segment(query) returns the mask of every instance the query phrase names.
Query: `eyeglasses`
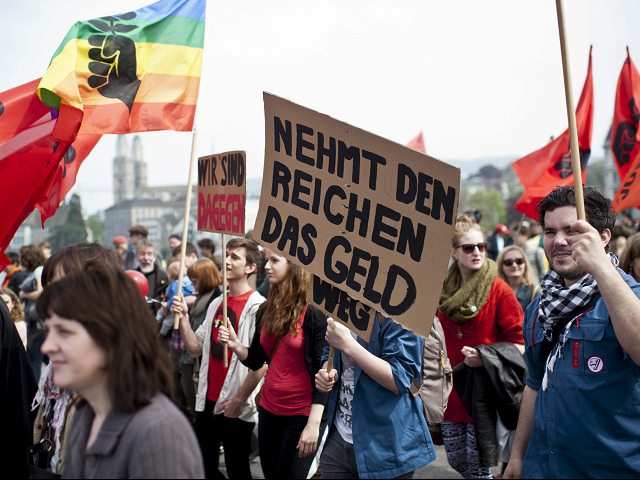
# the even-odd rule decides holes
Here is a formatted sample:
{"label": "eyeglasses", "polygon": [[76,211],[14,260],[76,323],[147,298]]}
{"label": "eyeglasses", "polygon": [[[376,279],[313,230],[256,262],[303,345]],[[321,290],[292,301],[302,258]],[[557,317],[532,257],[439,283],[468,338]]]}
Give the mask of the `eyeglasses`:
{"label": "eyeglasses", "polygon": [[464,253],[466,254],[470,254],[474,252],[476,247],[477,247],[480,253],[484,253],[485,252],[487,247],[487,243],[485,242],[481,242],[483,243],[473,244],[466,244],[460,245],[454,248],[461,248]]}
{"label": "eyeglasses", "polygon": [[503,264],[507,266],[511,266],[515,263],[516,265],[520,266],[524,264],[524,259],[522,258],[518,258],[514,259],[507,259],[503,261]]}

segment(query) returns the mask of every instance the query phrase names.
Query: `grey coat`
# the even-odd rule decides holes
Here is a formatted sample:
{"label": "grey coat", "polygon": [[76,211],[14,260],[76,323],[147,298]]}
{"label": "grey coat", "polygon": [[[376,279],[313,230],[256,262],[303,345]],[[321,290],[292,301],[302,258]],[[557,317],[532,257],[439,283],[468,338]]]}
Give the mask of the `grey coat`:
{"label": "grey coat", "polygon": [[127,414],[112,410],[107,416],[93,445],[87,450],[86,446],[94,416],[93,411],[87,403],[77,410],[69,435],[68,444],[64,465],[63,478],[187,478],[204,479],[204,469],[199,446],[192,428],[186,418],[165,395],[157,394],[150,404],[131,414]]}

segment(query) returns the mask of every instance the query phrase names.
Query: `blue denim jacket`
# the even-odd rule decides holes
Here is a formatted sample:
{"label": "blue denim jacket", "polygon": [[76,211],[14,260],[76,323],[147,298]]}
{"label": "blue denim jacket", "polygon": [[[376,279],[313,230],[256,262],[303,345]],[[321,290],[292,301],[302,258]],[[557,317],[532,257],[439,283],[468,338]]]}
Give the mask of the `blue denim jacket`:
{"label": "blue denim jacket", "polygon": [[[358,343],[376,356],[387,361],[391,366],[399,394],[395,394],[375,382],[356,364],[354,368],[355,389],[352,406],[352,423],[355,455],[360,478],[393,478],[421,468],[435,459],[435,452],[423,412],[421,399],[412,395],[409,389],[414,378],[422,379],[422,360],[424,340],[386,317],[381,323],[376,315],[369,343],[358,338]],[[327,423],[332,429],[339,393],[339,385],[335,385],[330,395],[327,409]],[[341,353],[336,349],[334,357],[334,368],[341,373]],[[324,351],[323,361],[328,357],[328,346]]]}
{"label": "blue denim jacket", "polygon": [[[527,307],[524,324],[525,356],[528,368],[527,386],[538,392],[535,404],[534,423],[523,466],[523,478],[639,478],[640,472],[640,369],[622,348],[617,338],[604,300],[600,297],[592,308],[575,320],[568,333],[568,339],[548,378],[548,387],[543,391],[542,384],[546,358],[541,358],[540,350],[544,337],[543,328],[537,314],[540,296]],[[640,297],[640,285],[619,270],[624,279],[638,297]]]}

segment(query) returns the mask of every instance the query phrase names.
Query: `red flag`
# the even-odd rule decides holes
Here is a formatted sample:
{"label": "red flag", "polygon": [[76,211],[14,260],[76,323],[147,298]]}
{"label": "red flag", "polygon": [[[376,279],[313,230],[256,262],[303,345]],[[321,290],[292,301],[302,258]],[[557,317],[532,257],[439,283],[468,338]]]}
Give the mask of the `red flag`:
{"label": "red flag", "polygon": [[77,174],[82,163],[103,135],[97,134],[79,134],[76,139],[66,152],[63,158],[59,163],[52,182],[47,194],[47,198],[39,202],[35,205],[41,213],[43,225],[45,220],[54,215],[58,207],[72,188],[76,181]]}
{"label": "red flag", "polygon": [[[70,188],[69,182],[65,180],[69,163],[65,162],[69,147],[75,141],[82,119],[82,112],[62,104],[59,111],[52,111],[46,106],[44,116],[36,92],[37,80],[0,94],[0,100],[5,107],[0,116],[0,131],[6,136],[13,130],[14,136],[0,144],[0,227],[0,264],[4,264],[7,260],[3,253],[20,225],[36,206],[40,209],[43,222],[54,213],[61,199],[59,195]],[[32,89],[31,96],[24,94],[28,87]],[[11,97],[10,91],[17,95]]]}
{"label": "red flag", "polygon": [[426,154],[426,151],[423,139],[423,133],[421,132],[406,144],[406,146],[412,149],[421,153]]}
{"label": "red flag", "polygon": [[631,166],[632,162],[640,150],[640,134],[638,127],[640,116],[639,106],[640,100],[640,76],[630,57],[628,49],[627,50],[627,58],[623,66],[618,80],[611,133],[610,145],[619,175],[620,179],[624,179]]}
{"label": "red flag", "polygon": [[[557,138],[542,148],[516,161],[511,165],[518,176],[525,190],[514,206],[517,210],[538,221],[537,207],[541,199],[558,186],[572,185],[574,181],[571,163],[570,140],[570,134],[568,129]],[[583,172],[582,181],[586,182],[586,169],[591,151],[590,147],[592,134],[593,114],[593,92],[591,51],[590,49],[587,77],[576,110],[576,119],[581,167]]]}
{"label": "red flag", "polygon": [[621,180],[621,184],[613,200],[613,207],[616,212],[635,207],[640,206],[640,190],[637,179],[640,168],[640,133],[639,129],[640,115],[639,107],[640,99],[640,76],[630,57],[629,52],[627,48],[627,58],[622,68],[619,78],[617,88],[613,122],[611,134],[611,148]]}
{"label": "red flag", "polygon": [[37,79],[30,82],[0,93],[0,145],[4,144],[22,130],[29,127],[35,122],[44,116],[50,113],[50,108],[44,105],[34,93],[40,80],[41,79]]}

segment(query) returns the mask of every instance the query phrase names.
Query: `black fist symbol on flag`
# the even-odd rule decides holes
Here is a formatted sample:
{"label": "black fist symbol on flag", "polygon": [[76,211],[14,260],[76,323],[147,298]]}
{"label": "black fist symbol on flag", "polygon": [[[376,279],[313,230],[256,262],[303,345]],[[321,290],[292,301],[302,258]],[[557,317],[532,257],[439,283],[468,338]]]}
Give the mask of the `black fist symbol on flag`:
{"label": "black fist symbol on flag", "polygon": [[115,24],[108,25],[98,20],[94,20],[90,23],[104,31],[112,32],[106,35],[91,35],[88,40],[94,48],[89,49],[88,56],[93,61],[89,62],[88,68],[94,74],[88,77],[88,84],[99,92],[104,97],[117,99],[123,102],[130,112],[141,82],[137,77],[137,65],[135,44],[130,38],[116,33],[128,31],[137,27],[129,25]]}

